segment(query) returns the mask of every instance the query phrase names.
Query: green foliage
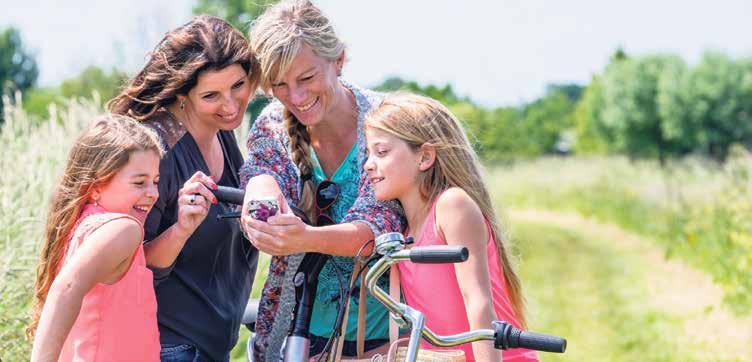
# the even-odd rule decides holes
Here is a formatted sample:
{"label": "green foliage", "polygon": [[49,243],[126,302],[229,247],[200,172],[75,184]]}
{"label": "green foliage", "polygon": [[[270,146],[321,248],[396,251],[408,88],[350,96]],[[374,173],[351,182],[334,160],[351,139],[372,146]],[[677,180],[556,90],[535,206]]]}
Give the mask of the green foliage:
{"label": "green foliage", "polygon": [[235,27],[243,32],[247,33],[251,21],[261,15],[266,8],[278,1],[276,0],[199,0],[193,9],[193,14],[210,14],[221,18],[227,21]]}
{"label": "green foliage", "polygon": [[64,80],[58,87],[40,88],[36,88],[29,91],[24,102],[24,110],[31,115],[39,119],[47,118],[50,105],[54,104],[57,106],[64,104],[66,99],[75,99],[80,98],[95,99],[103,103],[112,98],[118,94],[122,86],[128,79],[127,74],[114,68],[108,72],[96,66],[89,66],[83,70],[80,74],[75,77]]}
{"label": "green foliage", "polygon": [[724,160],[728,154],[729,148],[734,143],[752,145],[752,68],[749,61],[736,62],[719,53],[706,53],[699,64],[691,69],[682,68],[670,71],[664,97],[660,98],[664,109],[664,124],[667,134],[681,140],[683,145],[718,160]]}
{"label": "green foliage", "polygon": [[690,68],[679,57],[668,55],[655,55],[631,58],[618,51],[601,76],[594,77],[577,108],[576,117],[577,131],[577,151],[584,153],[616,153],[625,154],[632,158],[658,158],[663,164],[669,158],[681,157],[692,153],[705,155],[722,162],[728,154],[729,147],[736,143],[752,148],[752,60],[735,61],[719,53],[706,53],[699,64]]}
{"label": "green foliage", "polygon": [[498,168],[491,175],[491,187],[499,191],[498,198],[505,207],[531,207],[576,212],[609,223],[613,223],[657,241],[665,248],[667,256],[676,256],[705,271],[724,289],[727,304],[740,314],[752,314],[752,248],[752,182],[752,156],[739,145],[735,150],[736,157],[723,168],[714,163],[689,160],[670,162],[662,166],[654,161],[632,162],[617,158],[559,159],[543,159],[533,162]]}
{"label": "green foliage", "polygon": [[678,144],[664,134],[663,120],[660,116],[659,104],[657,100],[661,85],[671,83],[662,81],[665,74],[670,74],[667,70],[683,65],[681,59],[671,56],[656,55],[637,59],[627,59],[614,62],[608,66],[602,77],[602,108],[600,113],[602,125],[613,137],[612,149],[626,154],[631,157],[658,158],[662,162],[668,157],[687,153]]}
{"label": "green foliage", "polygon": [[[555,153],[569,153],[572,145],[563,143],[564,133],[574,127],[574,118],[573,113],[577,99],[573,98],[573,94],[556,87],[549,87],[549,92],[542,98],[525,106],[522,111],[522,120],[521,124],[524,143],[522,153],[533,156]],[[574,96],[579,97],[581,87],[575,86],[577,90]]]}
{"label": "green foliage", "polygon": [[415,82],[393,77],[374,88],[380,91],[391,91],[402,90],[424,95],[439,101],[448,107],[463,123],[480,156],[488,161],[509,161],[519,158],[525,158],[554,153],[569,152],[571,146],[562,141],[564,135],[574,124],[572,114],[576,103],[582,92],[582,87],[572,84],[550,85],[545,96],[529,104],[518,107],[501,107],[489,109],[477,105],[468,98],[457,95],[450,85],[438,86],[433,85],[421,86]]}
{"label": "green foliage", "polygon": [[[0,32],[0,96],[7,97],[12,103],[15,90],[23,92],[27,89],[34,86],[38,76],[38,68],[36,62],[32,56],[24,49],[19,31],[11,27]],[[4,118],[3,106],[5,102],[0,99],[0,123]]]}
{"label": "green foliage", "polygon": [[92,97],[94,92],[98,93],[101,100],[106,101],[116,96],[119,92],[124,83],[129,79],[127,74],[114,68],[107,72],[96,66],[89,66],[83,70],[81,74],[73,78],[63,81],[60,86],[60,93],[64,98]]}
{"label": "green foliage", "polygon": [[577,104],[573,115],[576,128],[575,147],[576,154],[604,154],[608,152],[609,148],[609,144],[612,137],[600,121],[601,118],[600,113],[603,107],[602,88],[600,77],[594,76],[589,85],[585,88],[584,93],[581,99]]}

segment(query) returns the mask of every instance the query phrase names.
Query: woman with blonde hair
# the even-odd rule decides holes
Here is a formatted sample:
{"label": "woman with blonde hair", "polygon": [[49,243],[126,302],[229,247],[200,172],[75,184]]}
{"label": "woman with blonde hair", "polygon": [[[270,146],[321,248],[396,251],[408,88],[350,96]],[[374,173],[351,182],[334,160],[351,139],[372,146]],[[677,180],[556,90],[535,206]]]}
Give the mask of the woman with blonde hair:
{"label": "woman with blonde hair", "polygon": [[218,203],[211,191],[219,186],[240,187],[239,169],[243,161],[233,130],[239,127],[251,96],[255,92],[260,75],[258,63],[242,33],[223,20],[215,17],[202,15],[167,33],[150,55],[146,64],[127,84],[122,93],[107,104],[112,112],[131,116],[157,131],[161,137],[167,152],[160,164],[159,198],[146,219],[144,248],[148,265],[153,270],[158,307],[158,316],[163,360],[228,360],[230,351],[237,342],[240,323],[251,291],[259,252],[243,237],[238,221],[231,219],[218,219],[217,215],[228,212],[232,206]]}
{"label": "woman with blonde hair", "polygon": [[[309,0],[283,1],[270,8],[252,25],[249,38],[262,70],[261,88],[276,98],[257,118],[247,142],[249,156],[241,171],[246,188],[246,204],[253,199],[276,197],[281,201],[283,210],[289,210],[289,205],[299,206],[315,224],[307,225],[290,213],[273,216],[265,222],[252,219],[244,209],[242,222],[250,240],[261,250],[273,255],[268,279],[263,289],[253,346],[256,361],[277,361],[281,342],[289,329],[293,294],[292,277],[302,258],[302,253],[311,252],[334,255],[333,261],[326,264],[320,275],[311,324],[311,355],[321,352],[332,333],[337,313],[340,289],[337,273],[342,272],[345,283],[349,282],[354,266],[353,256],[364,243],[385,232],[402,230],[402,219],[398,204],[374,200],[371,184],[362,168],[365,161],[364,115],[381,101],[381,94],[351,84],[340,78],[345,61],[345,46],[335,33],[329,20]],[[345,336],[343,355],[358,355],[386,344],[388,337],[388,312],[370,296],[360,299],[358,293],[353,293]],[[358,309],[365,306],[364,342],[357,342]]]}
{"label": "woman with blonde hair", "polygon": [[[470,256],[467,262],[454,264],[420,264],[407,261],[399,264],[400,281],[407,304],[425,314],[427,327],[439,335],[452,335],[470,330],[490,328],[492,320],[504,320],[519,328],[524,327],[524,302],[519,279],[514,270],[505,245],[502,241],[502,230],[481,173],[481,165],[460,123],[448,109],[433,99],[407,93],[396,93],[386,97],[383,103],[367,116],[366,129],[369,157],[364,167],[372,182],[376,198],[380,200],[398,200],[404,208],[408,226],[406,234],[415,237],[413,246],[458,245],[467,247]],[[501,361],[501,351],[495,350],[491,342],[475,342],[471,345],[461,345],[468,361]],[[537,361],[536,352],[524,349],[504,351],[503,361]],[[439,349],[422,340],[420,348]]]}

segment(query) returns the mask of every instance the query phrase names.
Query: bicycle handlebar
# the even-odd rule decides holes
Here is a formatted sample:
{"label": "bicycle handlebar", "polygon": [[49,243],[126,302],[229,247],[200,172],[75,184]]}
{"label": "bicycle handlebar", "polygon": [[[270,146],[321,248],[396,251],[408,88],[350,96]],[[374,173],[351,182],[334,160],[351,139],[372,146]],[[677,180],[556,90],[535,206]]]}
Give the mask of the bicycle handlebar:
{"label": "bicycle handlebar", "polygon": [[424,246],[422,247],[414,247],[409,250],[410,254],[409,255],[410,261],[417,263],[437,264],[442,263],[452,263],[463,262],[467,260],[469,255],[468,249],[463,246]]}
{"label": "bicycle handlebar", "polygon": [[494,329],[494,348],[505,350],[511,348],[524,348],[547,352],[562,353],[566,350],[567,341],[561,337],[520,330],[509,323],[495,320],[492,324]]}

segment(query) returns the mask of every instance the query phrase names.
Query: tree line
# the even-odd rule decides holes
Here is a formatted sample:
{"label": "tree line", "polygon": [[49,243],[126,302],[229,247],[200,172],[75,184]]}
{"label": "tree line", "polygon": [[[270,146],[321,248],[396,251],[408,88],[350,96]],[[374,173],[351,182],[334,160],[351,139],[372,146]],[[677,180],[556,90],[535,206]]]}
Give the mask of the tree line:
{"label": "tree line", "polygon": [[[719,161],[725,160],[733,144],[752,149],[752,59],[735,59],[718,52],[707,52],[697,64],[691,65],[673,54],[629,55],[619,48],[601,72],[593,76],[589,84],[550,84],[540,98],[518,106],[498,107],[483,107],[469,98],[456,94],[451,86],[421,85],[409,80],[389,78],[374,88],[385,91],[402,89],[424,94],[443,102],[463,121],[481,156],[489,162],[503,162],[554,154],[619,154],[634,158],[658,159],[663,164],[669,159],[698,154]],[[18,89],[23,95],[24,109],[33,116],[44,118],[51,103],[62,104],[68,98],[91,97],[95,91],[103,102],[116,95],[128,75],[119,69],[104,70],[95,66],[86,67],[78,76],[65,80],[59,86],[36,88],[38,68],[33,57],[23,46],[18,29],[8,28],[0,32],[0,91],[5,102],[19,102],[15,98]],[[246,31],[248,21],[258,15],[264,5],[248,4],[239,0],[198,1],[194,12],[209,13],[225,17]],[[248,106],[251,117],[255,117],[268,100],[261,95]]]}

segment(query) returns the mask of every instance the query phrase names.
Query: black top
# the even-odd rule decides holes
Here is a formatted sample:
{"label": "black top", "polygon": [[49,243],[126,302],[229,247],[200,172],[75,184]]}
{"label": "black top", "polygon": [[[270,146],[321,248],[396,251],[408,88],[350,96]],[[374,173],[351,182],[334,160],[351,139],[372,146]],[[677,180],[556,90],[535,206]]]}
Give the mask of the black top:
{"label": "black top", "polygon": [[[224,360],[237,342],[241,319],[249,297],[257,264],[258,252],[242,235],[237,219],[227,219],[217,220],[217,215],[235,209],[231,205],[221,204],[211,205],[208,216],[187,241],[172,266],[163,269],[153,268],[158,309],[158,320],[161,344],[191,344],[215,360]],[[158,236],[177,221],[177,198],[179,189],[197,170],[209,175],[209,170],[195,141],[180,123],[165,112],[155,115],[154,120],[145,123],[159,132],[167,152],[160,163],[159,198],[145,221],[145,242]],[[224,171],[217,185],[239,187],[238,171],[243,162],[234,134],[228,131],[220,131],[218,136],[224,154]]]}

